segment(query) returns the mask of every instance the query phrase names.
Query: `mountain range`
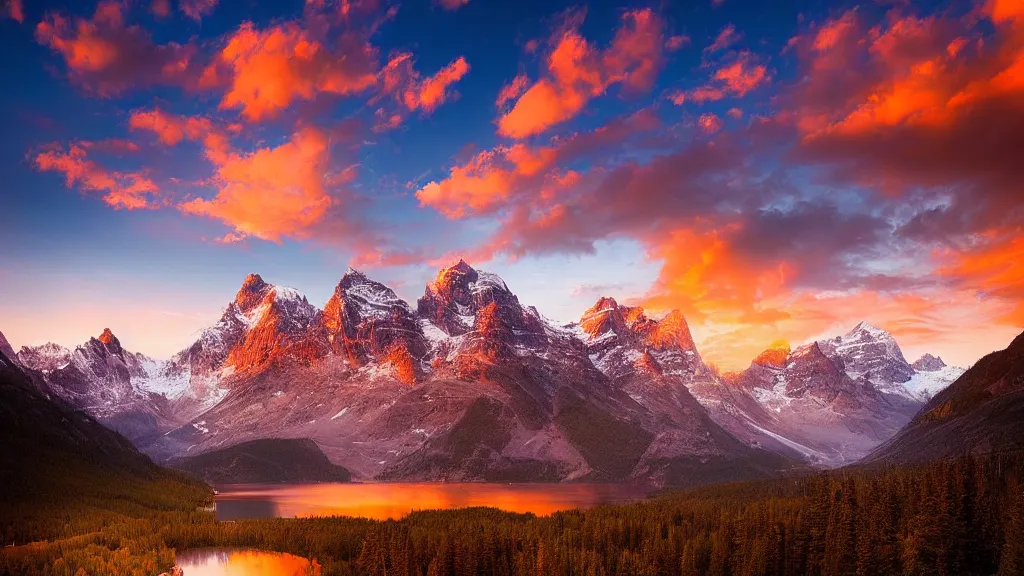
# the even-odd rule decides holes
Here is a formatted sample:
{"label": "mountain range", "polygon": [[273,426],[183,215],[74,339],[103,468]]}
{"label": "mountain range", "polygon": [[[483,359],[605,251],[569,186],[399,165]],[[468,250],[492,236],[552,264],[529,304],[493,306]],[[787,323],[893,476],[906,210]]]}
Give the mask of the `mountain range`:
{"label": "mountain range", "polygon": [[110,329],[70,351],[53,343],[14,351],[0,334],[0,352],[34,377],[40,388],[118,431],[159,462],[190,462],[200,455],[263,439],[309,439],[334,464],[358,479],[396,480],[581,481],[635,481],[661,485],[682,485],[778,474],[804,465],[834,466],[858,460],[892,437],[964,371],[928,354],[909,364],[891,334],[862,322],[846,334],[797,347],[777,346],[763,352],[743,372],[720,375],[701,358],[684,316],[678,310],[656,319],[642,310],[602,297],[574,324],[555,323],[521,302],[500,277],[460,262],[440,270],[413,307],[398,297],[393,290],[350,268],[321,310],[295,289],[269,284],[258,275],[249,275],[218,321],[202,331],[196,342],[163,362],[125,350]]}

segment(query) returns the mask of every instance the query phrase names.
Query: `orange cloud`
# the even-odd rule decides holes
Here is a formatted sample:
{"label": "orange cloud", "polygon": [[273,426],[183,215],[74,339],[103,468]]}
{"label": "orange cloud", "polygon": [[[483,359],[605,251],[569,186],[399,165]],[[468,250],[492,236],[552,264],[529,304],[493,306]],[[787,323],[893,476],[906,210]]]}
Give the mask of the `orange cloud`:
{"label": "orange cloud", "polygon": [[699,104],[721,100],[725,98],[726,94],[722,89],[711,86],[703,86],[694,89],[686,93],[686,99]]}
{"label": "orange cloud", "polygon": [[313,228],[322,222],[331,208],[340,207],[340,197],[331,192],[349,183],[354,175],[354,167],[336,173],[331,170],[330,136],[326,130],[311,127],[299,128],[288,142],[272,148],[262,148],[250,153],[240,153],[231,146],[229,136],[207,118],[170,115],[158,109],[134,112],[130,119],[131,129],[152,131],[163,144],[173,146],[184,140],[202,142],[206,156],[216,169],[208,182],[218,190],[213,199],[195,198],[182,203],[177,207],[186,213],[214,218],[231,227],[232,231],[219,239],[219,243],[235,243],[249,236],[278,243],[284,238],[309,238],[313,233]]}
{"label": "orange cloud", "polygon": [[511,201],[524,195],[535,194],[545,200],[556,199],[560,191],[575,188],[579,182],[579,174],[559,166],[590,155],[606,147],[619,145],[631,136],[656,129],[660,124],[652,111],[644,110],[629,116],[617,119],[590,133],[574,135],[551,146],[530,146],[526,144],[500,145],[492,149],[480,152],[463,164],[452,167],[447,178],[426,184],[416,191],[416,196],[422,206],[430,206],[452,220],[489,212],[507,206]]}
{"label": "orange cloud", "polygon": [[200,117],[185,117],[168,114],[159,109],[134,111],[129,118],[129,127],[133,130],[147,130],[154,133],[163,144],[170,146],[176,145],[183,140],[200,141],[204,144],[206,157],[215,164],[221,164],[226,161],[230,153],[230,145],[228,136],[213,124],[209,119]]}
{"label": "orange cloud", "polygon": [[220,104],[220,109],[240,109],[243,117],[254,122],[274,117],[297,100],[312,100],[321,93],[343,96],[362,92],[376,84],[376,49],[357,36],[346,35],[339,39],[334,50],[293,21],[258,31],[251,23],[244,24],[231,35],[215,61],[203,73],[203,85],[215,86],[223,81],[229,86]]}
{"label": "orange cloud", "polygon": [[48,13],[43,21],[38,24],[35,31],[37,40],[63,57],[71,80],[99,96],[113,96],[134,87],[144,87],[156,84],[185,84],[193,70],[194,47],[176,44],[156,45],[145,30],[136,25],[125,25],[122,3],[112,0],[103,0],[98,4],[92,19],[76,18],[72,20],[58,13]]}
{"label": "orange cloud", "polygon": [[1011,303],[1011,308],[1001,317],[1001,321],[1017,327],[1024,326],[1024,235],[1018,230],[992,231],[982,236],[979,246],[972,249],[949,254],[948,262],[938,269],[938,273],[943,277],[955,279],[958,285],[975,291],[983,298],[1002,300]]}
{"label": "orange cloud", "polygon": [[529,80],[525,74],[519,74],[509,83],[503,86],[497,97],[496,103],[496,107],[501,108],[508,102],[517,98],[525,91]]}
{"label": "orange cloud", "polygon": [[151,198],[159,193],[158,187],[141,172],[131,172],[125,173],[107,170],[88,158],[87,150],[93,147],[93,143],[81,142],[70,146],[66,151],[61,148],[55,148],[39,153],[34,159],[36,167],[41,170],[64,173],[66,186],[70,188],[77,187],[84,191],[103,192],[102,200],[113,208],[130,210],[159,207]]}
{"label": "orange cloud", "polygon": [[384,93],[392,94],[410,111],[421,110],[428,114],[451,98],[452,94],[447,88],[459,81],[469,70],[469,65],[464,57],[460,57],[430,77],[422,78],[413,66],[413,56],[409,53],[400,53],[391,58],[381,73]]}
{"label": "orange cloud", "polygon": [[748,57],[742,57],[735,62],[728,66],[717,71],[714,75],[714,79],[723,83],[726,90],[737,96],[742,97],[764,82],[768,80],[766,66],[751,64]]}
{"label": "orange cloud", "polygon": [[416,196],[422,206],[431,206],[449,218],[458,219],[470,213],[482,212],[507,201],[523,180],[536,177],[550,167],[554,158],[553,149],[531,149],[522,143],[508,147],[504,146],[480,152],[464,165],[453,167],[448,178],[439,182],[431,182],[417,191]]}
{"label": "orange cloud", "polygon": [[716,70],[712,77],[712,83],[692,89],[686,93],[686,99],[699,104],[721,100],[729,96],[743,97],[762,84],[770,80],[767,69],[764,65],[756,63],[753,56],[747,52],[741,52],[732,63]]}
{"label": "orange cloud", "polygon": [[613,84],[622,84],[625,90],[633,92],[647,91],[651,88],[662,65],[663,47],[663,25],[660,18],[649,9],[630,11],[623,15],[623,21],[609,47],[604,50],[597,50],[573,28],[564,32],[547,58],[547,66],[550,77],[540,79],[523,93],[512,108],[498,120],[498,133],[513,138],[523,138],[538,134],[579,114],[590,100],[602,94]]}
{"label": "orange cloud", "polygon": [[202,17],[211,14],[218,3],[218,0],[178,0],[179,8],[186,16],[196,21],[200,21]]}
{"label": "orange cloud", "polygon": [[334,200],[326,189],[326,178],[329,168],[329,142],[326,134],[318,129],[307,127],[294,133],[290,141],[275,148],[263,148],[249,154],[230,153],[219,165],[212,179],[219,191],[213,199],[196,198],[178,206],[184,212],[218,219],[234,229],[224,240],[235,241],[246,235],[278,243],[285,237],[308,237],[310,228],[323,219]]}

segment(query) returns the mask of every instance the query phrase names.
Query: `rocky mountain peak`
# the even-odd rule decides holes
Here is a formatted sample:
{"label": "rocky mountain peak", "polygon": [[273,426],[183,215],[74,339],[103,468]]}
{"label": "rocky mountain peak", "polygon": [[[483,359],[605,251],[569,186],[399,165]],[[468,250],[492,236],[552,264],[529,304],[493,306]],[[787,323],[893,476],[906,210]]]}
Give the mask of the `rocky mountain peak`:
{"label": "rocky mountain peak", "polygon": [[913,370],[924,372],[932,372],[940,370],[948,365],[939,357],[926,353],[912,364]]}
{"label": "rocky mountain peak", "polygon": [[249,274],[245,279],[240,289],[236,295],[234,302],[243,313],[248,312],[259,304],[265,296],[268,291],[273,287],[265,282],[259,274]]}
{"label": "rocky mountain peak", "polygon": [[361,272],[350,268],[343,274],[324,310],[325,319],[334,323],[333,328],[337,327],[342,320],[341,314],[349,316],[348,321],[357,323],[365,317],[383,317],[389,315],[392,308],[400,308],[407,313],[408,305],[387,286],[371,279]]}
{"label": "rocky mountain peak", "polygon": [[350,266],[349,266],[343,274],[339,283],[339,286],[345,286],[363,282],[368,280],[367,276],[362,272]]}
{"label": "rocky mountain peak", "polygon": [[632,325],[643,330],[645,343],[652,348],[658,350],[667,349],[684,350],[696,350],[686,319],[680,310],[674,310],[659,321],[650,321],[640,315],[638,315]]}
{"label": "rocky mountain peak", "polygon": [[465,302],[471,297],[470,284],[477,282],[480,274],[463,260],[461,258],[457,264],[439,270],[435,281],[427,285],[427,291],[432,292],[453,301]]}
{"label": "rocky mountain peak", "polygon": [[19,362],[24,366],[31,369],[46,372],[51,371],[69,363],[71,358],[71,351],[55,343],[49,342],[45,344],[37,346],[23,346],[17,354]]}
{"label": "rocky mountain peak", "polygon": [[11,345],[3,334],[4,333],[0,332],[0,352],[10,360],[17,360],[17,357]]}
{"label": "rocky mountain peak", "polygon": [[593,339],[597,338],[604,334],[609,333],[621,334],[626,329],[626,319],[620,306],[614,298],[606,297],[601,297],[594,305],[583,313],[580,322],[580,327]]}
{"label": "rocky mountain peak", "polygon": [[889,334],[885,330],[881,329],[866,321],[861,321],[847,334],[863,333],[877,337],[887,336]]}
{"label": "rocky mountain peak", "polygon": [[784,367],[791,353],[791,349],[789,343],[785,341],[776,341],[767,349],[754,358],[753,363],[762,366],[776,369],[780,369]]}
{"label": "rocky mountain peak", "polygon": [[426,354],[426,346],[421,329],[410,307],[387,286],[371,279],[357,270],[349,268],[343,275],[333,294],[324,307],[321,323],[332,349],[337,353],[345,356],[353,366],[359,366],[375,360],[393,365],[398,379],[411,384],[418,376],[418,361]]}
{"label": "rocky mountain peak", "polygon": [[612,334],[640,346],[658,350],[692,351],[696,348],[685,317],[679,310],[674,310],[659,320],[653,320],[648,317],[642,307],[632,307],[619,305],[614,298],[602,297],[582,315],[579,326],[589,337],[590,343],[599,343],[611,339]]}
{"label": "rocky mountain peak", "polygon": [[99,341],[105,345],[115,347],[120,349],[120,343],[109,328],[105,328],[101,334],[98,338]]}
{"label": "rocky mountain peak", "polygon": [[473,269],[462,259],[456,264],[440,270],[435,280],[427,284],[423,297],[417,301],[417,309],[420,315],[428,320],[448,335],[456,336],[464,334],[473,329],[476,315],[479,311],[493,302],[510,325],[517,326],[522,324],[525,311],[514,294],[510,291],[504,281],[495,274]]}
{"label": "rocky mountain peak", "polygon": [[906,360],[898,344],[891,334],[866,322],[860,322],[850,331],[840,336],[818,342],[823,352],[831,358],[841,361],[848,375],[854,379],[863,377],[873,382],[896,383],[905,383],[913,376],[914,370]]}

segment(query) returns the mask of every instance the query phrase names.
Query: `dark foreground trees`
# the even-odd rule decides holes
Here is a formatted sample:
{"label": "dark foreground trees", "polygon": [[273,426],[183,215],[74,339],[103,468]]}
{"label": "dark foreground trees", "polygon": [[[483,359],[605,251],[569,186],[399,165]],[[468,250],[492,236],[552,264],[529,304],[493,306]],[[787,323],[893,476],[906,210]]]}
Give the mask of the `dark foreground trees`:
{"label": "dark foreground trees", "polygon": [[638,504],[565,512],[542,518],[483,509],[416,513],[400,521],[382,522],[342,518],[280,519],[217,523],[208,512],[196,511],[192,493],[183,494],[181,507],[139,508],[138,499],[105,508],[95,502],[53,522],[37,521],[30,536],[51,542],[0,550],[0,574],[75,574],[81,568],[88,574],[153,574],[166,567],[172,549],[207,546],[239,546],[286,552],[316,559],[321,574],[451,575],[680,575],[749,576],[772,575],[1024,575],[1024,459],[1018,454],[975,459],[968,458],[905,469],[839,471],[800,478],[710,487],[667,495]]}

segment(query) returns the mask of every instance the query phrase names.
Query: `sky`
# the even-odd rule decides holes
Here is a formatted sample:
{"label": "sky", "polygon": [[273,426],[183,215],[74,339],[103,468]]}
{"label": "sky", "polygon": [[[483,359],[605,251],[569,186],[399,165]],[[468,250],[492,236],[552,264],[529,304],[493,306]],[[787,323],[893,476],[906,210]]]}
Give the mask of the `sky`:
{"label": "sky", "polygon": [[826,2],[822,0],[704,0],[644,3],[452,0],[324,0],[290,1],[146,0],[57,2],[0,0],[0,121],[0,328],[15,347],[53,341],[71,347],[110,327],[128,349],[167,358],[215,321],[249,272],[305,292],[312,304],[323,305],[348,266],[357,267],[413,303],[439,268],[463,258],[475,267],[498,273],[523,302],[558,321],[571,322],[603,295],[658,313],[683,310],[704,358],[726,370],[741,369],[773,342],[801,343],[846,331],[863,319],[892,332],[910,360],[927,351],[962,366],[1006,345],[1024,326],[1024,2],[1014,0]]}

